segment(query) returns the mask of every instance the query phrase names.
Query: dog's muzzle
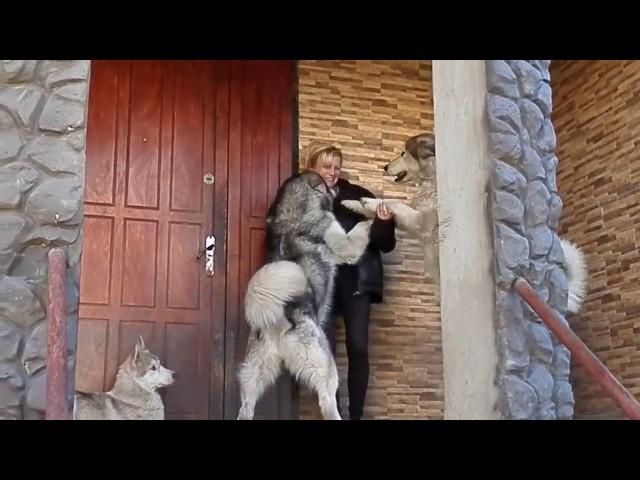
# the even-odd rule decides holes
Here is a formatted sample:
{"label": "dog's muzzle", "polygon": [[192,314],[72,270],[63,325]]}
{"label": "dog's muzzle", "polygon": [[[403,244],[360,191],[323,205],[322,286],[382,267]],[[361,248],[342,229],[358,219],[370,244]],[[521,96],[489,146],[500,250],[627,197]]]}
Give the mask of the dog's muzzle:
{"label": "dog's muzzle", "polygon": [[397,182],[402,182],[407,175],[407,173],[408,172],[404,171],[395,176],[394,181]]}

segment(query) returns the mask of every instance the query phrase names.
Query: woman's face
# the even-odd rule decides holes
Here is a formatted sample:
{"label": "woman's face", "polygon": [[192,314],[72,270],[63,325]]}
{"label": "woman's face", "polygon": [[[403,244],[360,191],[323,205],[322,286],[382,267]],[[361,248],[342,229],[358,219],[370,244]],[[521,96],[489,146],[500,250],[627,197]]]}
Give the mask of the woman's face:
{"label": "woman's face", "polygon": [[332,156],[320,155],[320,156],[315,167],[311,169],[320,175],[325,181],[329,188],[334,188],[337,183],[340,176],[341,168],[341,161],[340,157],[334,155]]}

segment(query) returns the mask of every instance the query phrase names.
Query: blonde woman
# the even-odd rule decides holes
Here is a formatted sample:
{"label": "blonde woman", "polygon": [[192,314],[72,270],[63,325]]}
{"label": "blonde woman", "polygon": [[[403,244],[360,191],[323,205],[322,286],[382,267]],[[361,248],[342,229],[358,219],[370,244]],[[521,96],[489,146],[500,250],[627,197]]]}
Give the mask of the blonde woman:
{"label": "blonde woman", "polygon": [[[370,230],[370,242],[364,255],[357,265],[341,265],[336,276],[333,304],[333,311],[326,326],[326,333],[334,355],[336,350],[335,329],[337,316],[341,315],[344,319],[346,336],[346,347],[348,362],[349,420],[358,420],[362,418],[368,385],[369,374],[368,346],[370,307],[371,303],[380,303],[383,299],[383,266],[381,253],[387,253],[395,249],[395,221],[391,212],[381,202]],[[303,161],[307,169],[313,170],[322,176],[334,195],[333,209],[337,220],[347,232],[365,218],[343,206],[340,202],[344,200],[358,200],[362,197],[376,198],[371,192],[340,177],[343,159],[341,150],[329,143],[314,142],[308,146],[303,155]],[[338,409],[340,404],[338,397]]]}

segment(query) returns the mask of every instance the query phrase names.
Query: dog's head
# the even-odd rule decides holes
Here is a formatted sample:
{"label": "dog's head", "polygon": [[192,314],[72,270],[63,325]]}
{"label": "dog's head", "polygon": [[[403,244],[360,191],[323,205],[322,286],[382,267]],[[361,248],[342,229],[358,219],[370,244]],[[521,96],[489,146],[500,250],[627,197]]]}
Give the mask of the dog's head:
{"label": "dog's head", "polygon": [[410,137],[405,143],[405,148],[403,152],[384,167],[386,173],[393,176],[396,183],[411,183],[419,184],[425,181],[433,179],[436,173],[435,156],[435,137],[431,134],[426,133]]}
{"label": "dog's head", "polygon": [[317,202],[321,210],[331,210],[332,206],[332,197],[329,188],[323,178],[317,173],[308,169],[300,174],[300,181],[306,191],[307,189],[308,195],[307,200],[309,200],[313,203]]}
{"label": "dog's head", "polygon": [[306,170],[289,177],[280,188],[267,213],[267,224],[281,223],[285,225],[290,221],[311,212],[324,212],[332,210],[333,198],[329,188],[323,178],[317,172]]}
{"label": "dog's head", "polygon": [[152,391],[171,385],[174,381],[175,372],[164,367],[157,356],[150,351],[145,347],[143,338],[140,336],[140,341],[135,345],[133,353],[129,356],[126,362],[127,368],[134,377],[137,383],[147,390]]}

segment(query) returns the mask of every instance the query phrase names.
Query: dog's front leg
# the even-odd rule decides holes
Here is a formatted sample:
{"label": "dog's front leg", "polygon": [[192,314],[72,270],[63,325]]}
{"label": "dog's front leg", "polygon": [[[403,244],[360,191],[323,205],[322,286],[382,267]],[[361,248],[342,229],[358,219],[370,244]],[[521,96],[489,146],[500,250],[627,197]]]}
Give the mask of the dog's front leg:
{"label": "dog's front leg", "polygon": [[421,223],[421,214],[401,201],[396,199],[386,200],[376,198],[364,197],[359,200],[345,200],[341,202],[344,206],[357,213],[359,213],[369,218],[375,218],[378,206],[383,202],[393,214],[395,219],[397,228],[407,233],[414,234],[420,233]]}
{"label": "dog's front leg", "polygon": [[388,201],[388,206],[394,215],[396,226],[399,230],[412,234],[421,234],[422,220],[420,212],[405,204],[400,201]]}

